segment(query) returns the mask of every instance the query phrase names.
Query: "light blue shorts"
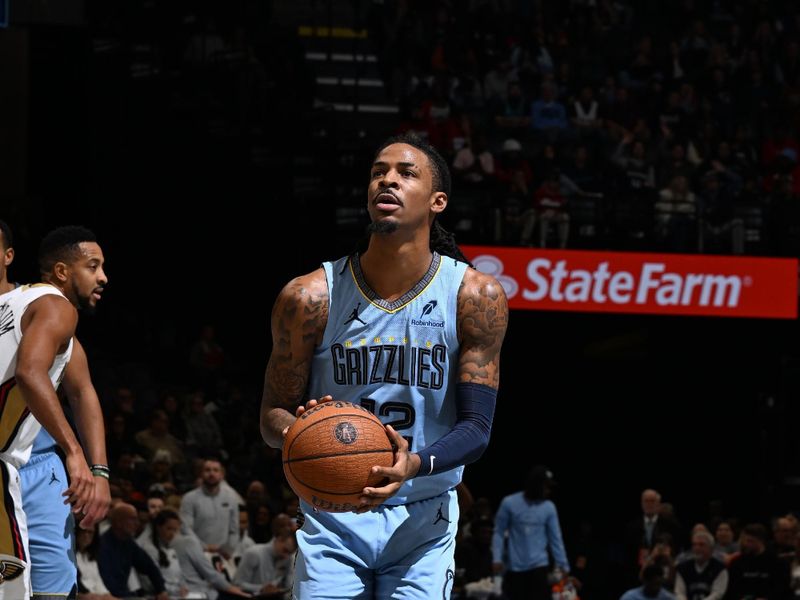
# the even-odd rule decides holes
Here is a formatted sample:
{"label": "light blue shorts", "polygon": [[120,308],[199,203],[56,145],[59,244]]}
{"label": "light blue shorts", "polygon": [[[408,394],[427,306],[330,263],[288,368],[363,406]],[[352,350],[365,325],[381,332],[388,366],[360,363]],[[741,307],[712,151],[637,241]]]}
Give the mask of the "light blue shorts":
{"label": "light blue shorts", "polygon": [[20,471],[23,507],[27,517],[31,567],[31,581],[34,598],[66,598],[75,593],[77,578],[77,570],[74,549],[74,521],[69,504],[65,504],[62,494],[68,487],[67,475],[60,457],[54,452],[32,455],[30,460]]}
{"label": "light blue shorts", "polygon": [[301,501],[305,522],[297,534],[298,546],[293,595],[294,600],[370,600],[374,599],[433,600],[446,600],[450,598],[454,574],[454,551],[459,512],[455,490],[451,490],[439,496],[399,506],[382,506],[364,514],[315,512],[311,506]]}

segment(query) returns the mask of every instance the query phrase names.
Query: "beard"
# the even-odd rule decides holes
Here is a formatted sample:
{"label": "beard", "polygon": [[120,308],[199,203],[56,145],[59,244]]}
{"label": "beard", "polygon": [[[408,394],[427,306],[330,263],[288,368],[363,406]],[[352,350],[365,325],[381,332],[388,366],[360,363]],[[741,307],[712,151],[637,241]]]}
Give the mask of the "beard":
{"label": "beard", "polygon": [[77,309],[84,312],[82,314],[93,315],[96,311],[96,305],[92,304],[92,300],[91,296],[84,296],[78,291],[77,286],[73,283],[73,291],[77,300]]}
{"label": "beard", "polygon": [[396,221],[384,221],[374,221],[369,224],[367,228],[367,234],[390,234],[398,230],[399,226]]}
{"label": "beard", "polygon": [[78,309],[82,311],[86,315],[95,315],[97,308],[95,304],[91,304],[91,298],[84,297],[78,296]]}

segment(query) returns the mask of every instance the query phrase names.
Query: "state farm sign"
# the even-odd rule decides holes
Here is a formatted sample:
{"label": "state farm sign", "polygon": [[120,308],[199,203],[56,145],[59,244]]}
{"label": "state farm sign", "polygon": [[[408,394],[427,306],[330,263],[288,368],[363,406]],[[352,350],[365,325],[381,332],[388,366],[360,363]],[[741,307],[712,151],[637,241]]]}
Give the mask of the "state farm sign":
{"label": "state farm sign", "polygon": [[478,270],[494,275],[505,288],[511,308],[574,311],[785,318],[796,318],[798,303],[798,259],[767,258],[570,251],[472,246],[463,246],[463,250]]}

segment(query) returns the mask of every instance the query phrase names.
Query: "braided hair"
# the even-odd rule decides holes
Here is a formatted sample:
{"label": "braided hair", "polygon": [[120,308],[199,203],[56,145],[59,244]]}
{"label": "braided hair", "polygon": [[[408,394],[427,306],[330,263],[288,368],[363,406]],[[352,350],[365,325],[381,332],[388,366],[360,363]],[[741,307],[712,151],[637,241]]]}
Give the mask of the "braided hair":
{"label": "braided hair", "polygon": [[[407,144],[419,150],[425,154],[431,167],[432,173],[432,187],[434,191],[445,193],[449,198],[451,191],[451,176],[447,162],[435,148],[415,134],[411,133],[404,133],[386,139],[378,148],[375,153],[376,158],[386,147],[395,144]],[[440,225],[435,219],[431,227],[430,242],[430,249],[442,255],[456,259],[472,266],[470,262],[456,244],[455,236]],[[362,253],[367,250],[369,239],[369,233],[359,241],[351,258],[358,253]]]}

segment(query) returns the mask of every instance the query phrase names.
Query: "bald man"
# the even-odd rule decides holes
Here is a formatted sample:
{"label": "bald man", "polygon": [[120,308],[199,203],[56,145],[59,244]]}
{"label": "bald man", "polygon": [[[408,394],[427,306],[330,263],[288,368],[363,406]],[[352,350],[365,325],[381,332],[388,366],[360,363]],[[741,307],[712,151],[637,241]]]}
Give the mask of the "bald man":
{"label": "bald man", "polygon": [[158,567],[141,547],[135,543],[134,538],[138,523],[138,512],[132,504],[120,503],[109,511],[110,529],[100,536],[98,558],[98,565],[101,576],[106,586],[113,595],[119,597],[128,597],[137,595],[138,590],[130,590],[127,584],[133,567],[139,573],[147,576],[152,583],[156,593],[155,600],[169,600],[163,578]]}

